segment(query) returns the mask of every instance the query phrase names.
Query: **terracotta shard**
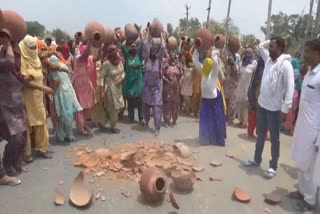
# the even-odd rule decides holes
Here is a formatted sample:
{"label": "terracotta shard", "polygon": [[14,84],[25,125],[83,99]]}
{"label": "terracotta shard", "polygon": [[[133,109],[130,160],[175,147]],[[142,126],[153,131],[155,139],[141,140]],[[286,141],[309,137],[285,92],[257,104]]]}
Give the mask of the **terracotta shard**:
{"label": "terracotta shard", "polygon": [[98,192],[95,197],[96,200],[100,199],[102,195],[101,192]]}
{"label": "terracotta shard", "polygon": [[200,172],[205,170],[205,167],[204,167],[200,165],[196,165],[192,167],[192,170],[195,172]]}
{"label": "terracotta shard", "polygon": [[212,181],[221,181],[219,182],[223,181],[223,178],[215,177],[209,177],[209,180]]}
{"label": "terracotta shard", "polygon": [[275,193],[270,193],[272,194],[268,194],[265,198],[265,202],[272,205],[276,205],[281,203],[281,197],[280,195]]}
{"label": "terracotta shard", "polygon": [[101,197],[101,201],[105,201],[106,199],[106,198],[103,194]]}
{"label": "terracotta shard", "polygon": [[196,175],[196,180],[200,181],[204,181],[203,180],[200,176]]}
{"label": "terracotta shard", "polygon": [[230,158],[234,158],[235,156],[236,155],[232,152],[229,152],[225,154],[226,156],[226,157]]}
{"label": "terracotta shard", "polygon": [[174,145],[174,148],[178,150],[180,155],[183,157],[189,157],[191,155],[191,151],[190,151],[189,147],[182,143],[178,143]]}
{"label": "terracotta shard", "polygon": [[240,202],[245,203],[249,203],[251,199],[251,197],[248,192],[247,192],[243,190],[238,187],[235,187],[234,191],[234,195],[236,199]]}
{"label": "terracotta shard", "polygon": [[81,171],[75,179],[72,185],[69,196],[71,203],[78,207],[83,207],[87,205],[91,202],[93,193],[89,191],[87,187],[84,184],[84,175],[82,171]]}
{"label": "terracotta shard", "polygon": [[76,166],[81,166],[82,164],[80,160],[77,160],[73,162],[73,165]]}
{"label": "terracotta shard", "polygon": [[58,185],[64,185],[64,181],[60,181],[59,180]]}
{"label": "terracotta shard", "polygon": [[265,208],[264,211],[265,214],[272,214],[271,210],[267,208]]}
{"label": "terracotta shard", "polygon": [[222,162],[212,161],[211,160],[210,165],[214,167],[218,167],[223,165]]}
{"label": "terracotta shard", "polygon": [[99,148],[101,149],[97,149],[95,152],[96,155],[100,158],[106,158],[110,156],[110,150],[103,148]]}
{"label": "terracotta shard", "polygon": [[187,192],[192,190],[193,188],[194,183],[196,179],[196,175],[192,172],[182,171],[176,171],[172,173],[171,176],[173,180],[173,183],[176,189],[181,191],[185,191]]}
{"label": "terracotta shard", "polygon": [[100,171],[95,174],[97,177],[100,177],[106,174],[105,173],[104,171]]}
{"label": "terracotta shard", "polygon": [[55,204],[58,205],[63,205],[65,200],[64,197],[64,195],[60,190],[56,189],[55,194]]}
{"label": "terracotta shard", "polygon": [[123,192],[121,193],[124,197],[128,198],[132,196],[131,195],[130,192]]}
{"label": "terracotta shard", "polygon": [[180,209],[180,208],[173,193],[171,191],[169,194],[169,198],[172,205],[172,206],[178,210]]}

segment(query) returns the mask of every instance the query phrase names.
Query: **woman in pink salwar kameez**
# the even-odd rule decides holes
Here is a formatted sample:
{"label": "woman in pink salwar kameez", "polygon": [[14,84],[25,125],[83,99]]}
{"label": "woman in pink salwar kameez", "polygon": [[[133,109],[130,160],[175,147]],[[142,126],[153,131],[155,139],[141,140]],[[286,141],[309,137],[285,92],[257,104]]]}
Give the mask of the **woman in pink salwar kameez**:
{"label": "woman in pink salwar kameez", "polygon": [[72,80],[73,86],[79,102],[83,110],[79,112],[75,113],[75,119],[78,131],[83,135],[89,135],[88,129],[85,124],[85,123],[88,118],[88,113],[93,105],[93,99],[92,95],[93,89],[91,81],[91,72],[92,66],[89,65],[90,46],[90,42],[88,42],[88,45],[82,45],[79,49],[79,54],[76,56],[74,64],[74,74]]}

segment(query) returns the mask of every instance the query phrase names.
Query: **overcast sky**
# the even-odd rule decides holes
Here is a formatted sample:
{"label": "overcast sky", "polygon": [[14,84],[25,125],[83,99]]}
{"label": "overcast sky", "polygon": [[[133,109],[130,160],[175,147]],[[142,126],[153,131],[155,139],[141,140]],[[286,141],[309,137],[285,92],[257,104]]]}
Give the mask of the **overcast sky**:
{"label": "overcast sky", "polygon": [[[47,29],[51,30],[58,27],[72,34],[83,29],[85,25],[88,21],[95,20],[106,26],[116,27],[125,25],[126,23],[133,22],[143,25],[154,18],[158,18],[164,23],[170,22],[176,27],[180,18],[185,17],[185,10],[184,5],[188,2],[191,6],[191,17],[198,17],[201,23],[206,20],[207,14],[208,0],[55,0],[51,1],[47,0],[1,0],[0,4],[0,8],[14,10],[21,14],[26,21],[31,21],[36,20],[47,27]],[[267,14],[268,0],[232,0],[231,17],[239,28],[242,34],[254,34],[260,39],[264,37],[259,28],[264,24]],[[307,12],[309,11],[309,0],[273,0],[273,15],[281,11],[289,14]],[[220,21],[226,17],[228,0],[212,0],[212,7],[211,18]]]}

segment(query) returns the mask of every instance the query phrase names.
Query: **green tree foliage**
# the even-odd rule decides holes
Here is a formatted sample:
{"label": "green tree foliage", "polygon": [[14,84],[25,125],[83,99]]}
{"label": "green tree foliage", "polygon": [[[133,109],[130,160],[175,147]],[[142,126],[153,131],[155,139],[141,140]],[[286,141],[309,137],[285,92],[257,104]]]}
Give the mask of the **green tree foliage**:
{"label": "green tree foliage", "polygon": [[[226,35],[226,30],[225,28],[227,19],[226,19],[222,22],[220,23],[214,20],[210,20],[208,25],[208,29],[212,32],[213,35],[220,34]],[[231,18],[229,18],[229,29],[228,33],[230,37],[238,37],[240,33],[240,31],[238,27],[236,26]]]}
{"label": "green tree foliage", "polygon": [[44,36],[45,29],[46,31],[45,26],[44,26],[38,22],[36,21],[28,21],[26,22],[27,28],[27,33],[32,36],[42,37],[41,38]]}
{"label": "green tree foliage", "polygon": [[[189,37],[191,37],[193,38],[198,30],[201,28],[201,24],[198,18],[190,18],[188,23],[189,33]],[[178,32],[182,32],[186,33],[187,31],[187,19],[185,18],[183,18],[179,20],[179,24],[178,29],[175,30]]]}
{"label": "green tree foliage", "polygon": [[173,25],[170,23],[168,23],[167,26],[167,31],[168,37],[172,36],[174,32]]}
{"label": "green tree foliage", "polygon": [[55,38],[56,42],[61,43],[59,42],[64,41],[66,42],[70,40],[71,40],[70,34],[69,36],[66,32],[63,31],[59,28],[55,29],[51,32],[51,33],[54,38]]}
{"label": "green tree foliage", "polygon": [[243,48],[243,49],[252,48],[254,51],[256,48],[256,46],[261,42],[252,34],[248,34],[250,35],[242,35],[241,38],[241,44]]}

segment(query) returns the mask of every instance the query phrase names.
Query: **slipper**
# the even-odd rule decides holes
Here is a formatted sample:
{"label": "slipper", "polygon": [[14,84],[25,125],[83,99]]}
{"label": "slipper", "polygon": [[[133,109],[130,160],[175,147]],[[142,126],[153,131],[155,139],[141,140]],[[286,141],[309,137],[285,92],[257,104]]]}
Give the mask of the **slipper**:
{"label": "slipper", "polygon": [[276,176],[277,174],[275,170],[271,168],[269,168],[265,173],[265,178],[270,179]]}
{"label": "slipper", "polygon": [[21,182],[21,180],[14,177],[10,177],[6,175],[0,179],[0,185],[15,186],[20,184]]}
{"label": "slipper", "polygon": [[257,163],[253,160],[250,160],[246,162],[243,164],[245,167],[258,167],[261,165]]}

